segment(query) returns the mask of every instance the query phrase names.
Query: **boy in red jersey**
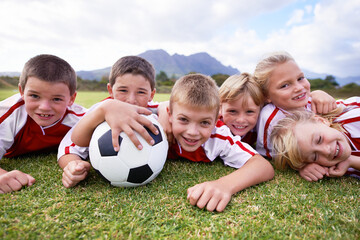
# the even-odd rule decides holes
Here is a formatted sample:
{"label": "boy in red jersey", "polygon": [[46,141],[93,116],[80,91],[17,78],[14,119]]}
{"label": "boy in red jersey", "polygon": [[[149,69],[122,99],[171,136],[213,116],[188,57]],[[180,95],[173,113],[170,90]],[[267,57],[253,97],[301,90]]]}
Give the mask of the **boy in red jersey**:
{"label": "boy in red jersey", "polygon": [[[42,151],[43,152],[56,151],[61,140],[68,131],[84,114],[86,109],[78,105],[73,104],[76,96],[76,74],[72,67],[64,60],[56,56],[43,54],[31,58],[25,65],[19,80],[19,93],[12,96],[0,102],[0,158],[5,157],[9,158],[32,152]],[[5,193],[19,190],[24,186],[31,186],[36,180],[28,174],[15,170],[8,172],[0,167],[0,193]]]}

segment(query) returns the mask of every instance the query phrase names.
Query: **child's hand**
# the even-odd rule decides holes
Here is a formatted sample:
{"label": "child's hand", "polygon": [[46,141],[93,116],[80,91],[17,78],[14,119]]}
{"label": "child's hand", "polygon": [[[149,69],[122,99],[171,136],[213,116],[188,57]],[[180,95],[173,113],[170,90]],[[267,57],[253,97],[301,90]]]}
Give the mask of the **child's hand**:
{"label": "child's hand", "polygon": [[85,179],[91,167],[90,163],[86,161],[80,160],[73,160],[75,161],[71,161],[64,167],[63,171],[63,175],[62,182],[65,187],[68,188],[75,186],[76,184]]}
{"label": "child's hand", "polygon": [[144,108],[134,105],[128,104],[114,99],[110,107],[105,108],[105,120],[109,125],[112,130],[112,140],[115,151],[119,151],[119,146],[118,137],[121,132],[125,132],[130,139],[138,149],[142,149],[142,146],[135,134],[135,131],[141,135],[149,144],[153,145],[154,141],[153,139],[144,127],[146,127],[152,132],[157,135],[158,131],[156,127],[152,124],[152,122],[145,117],[140,114],[149,114],[152,112]]}
{"label": "child's hand", "polygon": [[187,190],[187,198],[190,202],[191,205],[196,206],[200,208],[204,208],[206,206],[207,211],[215,211],[222,212],[230,201],[232,195],[231,190],[226,188],[223,183],[222,185],[218,179],[214,181],[206,182],[199,184],[195,185]]}
{"label": "child's hand", "polygon": [[318,164],[314,163],[309,163],[301,169],[299,171],[300,176],[306,180],[311,182],[312,181],[318,181],[318,180],[323,178],[324,175],[328,176],[329,174],[329,169]]}
{"label": "child's hand", "polygon": [[7,172],[1,175],[0,176],[0,193],[7,193],[20,190],[23,186],[30,186],[34,184],[35,183],[35,179],[31,176],[18,170],[12,170],[14,171]]}
{"label": "child's hand", "polygon": [[347,171],[350,166],[350,165],[349,161],[342,161],[336,165],[329,168],[329,176],[332,177],[340,177],[344,175]]}
{"label": "child's hand", "polygon": [[325,114],[333,110],[337,107],[335,99],[330,95],[323,91],[319,90],[314,90],[316,91],[311,92],[312,103],[311,105],[312,111],[318,114]]}

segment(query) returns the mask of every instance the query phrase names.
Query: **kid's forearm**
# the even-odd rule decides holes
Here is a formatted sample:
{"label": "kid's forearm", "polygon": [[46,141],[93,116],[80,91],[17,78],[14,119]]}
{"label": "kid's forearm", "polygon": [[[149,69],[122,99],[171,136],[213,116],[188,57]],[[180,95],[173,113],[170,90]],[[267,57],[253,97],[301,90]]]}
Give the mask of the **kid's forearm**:
{"label": "kid's forearm", "polygon": [[86,115],[78,122],[74,128],[71,138],[72,142],[81,147],[88,147],[93,133],[96,127],[105,120],[105,114],[102,107],[100,105],[99,107]]}
{"label": "kid's forearm", "polygon": [[350,167],[351,167],[357,170],[360,170],[360,157],[353,155],[351,155],[350,158]]}
{"label": "kid's forearm", "polygon": [[274,176],[274,170],[270,162],[257,153],[256,155],[251,158],[247,161],[245,165],[228,175],[218,179],[225,182],[223,183],[231,187],[232,195],[242,190],[265,181],[271,180]]}
{"label": "kid's forearm", "polygon": [[77,160],[81,160],[83,161],[78,155],[74,154],[68,154],[61,156],[58,161],[59,166],[63,169],[67,166],[69,162]]}

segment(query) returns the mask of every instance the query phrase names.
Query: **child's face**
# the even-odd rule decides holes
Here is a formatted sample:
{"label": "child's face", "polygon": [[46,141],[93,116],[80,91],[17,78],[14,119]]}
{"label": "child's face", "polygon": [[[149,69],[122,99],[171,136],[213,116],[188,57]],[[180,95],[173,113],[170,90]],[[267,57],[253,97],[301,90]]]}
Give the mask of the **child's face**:
{"label": "child's face", "polygon": [[244,97],[240,95],[236,100],[227,102],[223,102],[220,109],[223,120],[226,125],[230,128],[231,132],[235,135],[243,136],[255,127],[260,111],[260,106],[256,105],[251,97],[246,99],[247,103],[248,104],[244,104]]}
{"label": "child's face", "polygon": [[217,118],[216,117],[216,110],[209,111],[208,109],[200,108],[194,108],[183,105],[174,102],[172,108],[173,112],[171,114],[169,111],[169,120],[172,126],[172,130],[174,137],[181,146],[185,151],[192,152],[199,148],[202,144],[206,142],[209,138],[213,129],[214,129]]}
{"label": "child's face", "polygon": [[349,158],[351,154],[351,150],[350,145],[347,140],[344,134],[339,131],[335,129],[330,127],[328,123],[322,122],[320,120],[315,123],[313,122],[308,122],[298,123],[294,128],[294,133],[297,139],[299,149],[302,153],[302,157],[306,163],[310,163],[314,162],[320,165],[330,167]]}
{"label": "child's face", "polygon": [[52,83],[41,80],[35,77],[29,77],[26,84],[25,89],[21,89],[20,85],[19,90],[23,99],[25,103],[25,107],[28,114],[38,125],[45,127],[51,125],[62,118],[66,111],[67,107],[72,105],[76,96],[76,92],[71,97],[69,87],[64,83]]}
{"label": "child's face", "polygon": [[310,85],[309,81],[305,78],[302,72],[294,61],[288,61],[275,67],[270,77],[267,92],[267,100],[272,103],[276,106],[281,108],[285,110],[292,110],[303,107],[307,104],[310,93]]}
{"label": "child's face", "polygon": [[110,96],[115,99],[135,105],[143,107],[147,107],[148,102],[153,99],[155,93],[155,89],[151,92],[151,86],[149,81],[143,76],[138,74],[134,75],[130,73],[128,73],[121,76],[119,76],[115,79],[115,83],[112,88],[108,83],[108,91]]}

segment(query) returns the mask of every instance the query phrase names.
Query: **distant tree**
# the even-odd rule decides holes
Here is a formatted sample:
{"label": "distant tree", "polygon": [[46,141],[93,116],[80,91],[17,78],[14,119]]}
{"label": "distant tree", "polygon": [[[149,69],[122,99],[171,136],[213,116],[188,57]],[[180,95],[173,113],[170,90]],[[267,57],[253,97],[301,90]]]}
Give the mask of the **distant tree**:
{"label": "distant tree", "polygon": [[215,74],[211,76],[215,81],[219,87],[223,84],[223,82],[230,76],[226,74]]}
{"label": "distant tree", "polygon": [[159,82],[159,83],[168,81],[169,79],[167,75],[164,71],[160,71],[159,74],[156,75],[156,81]]}
{"label": "distant tree", "polygon": [[336,81],[334,76],[330,75],[327,75],[325,79],[323,80],[330,85],[334,86],[335,87],[339,86],[339,85]]}

